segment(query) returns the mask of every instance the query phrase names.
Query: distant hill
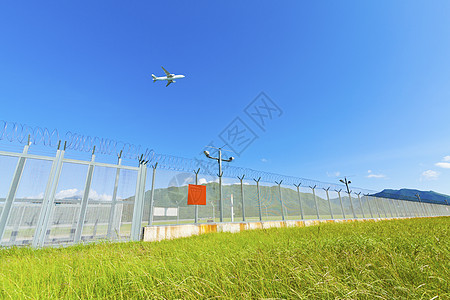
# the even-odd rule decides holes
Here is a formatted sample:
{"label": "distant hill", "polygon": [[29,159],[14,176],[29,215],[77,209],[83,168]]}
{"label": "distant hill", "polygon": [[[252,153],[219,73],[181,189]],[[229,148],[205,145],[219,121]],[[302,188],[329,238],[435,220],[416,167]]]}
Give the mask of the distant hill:
{"label": "distant hill", "polygon": [[378,193],[374,194],[372,196],[387,198],[398,199],[403,200],[418,201],[417,194],[420,196],[421,201],[431,203],[448,204],[450,201],[450,196],[432,191],[423,191],[412,189],[404,189],[396,190],[390,189],[386,189]]}

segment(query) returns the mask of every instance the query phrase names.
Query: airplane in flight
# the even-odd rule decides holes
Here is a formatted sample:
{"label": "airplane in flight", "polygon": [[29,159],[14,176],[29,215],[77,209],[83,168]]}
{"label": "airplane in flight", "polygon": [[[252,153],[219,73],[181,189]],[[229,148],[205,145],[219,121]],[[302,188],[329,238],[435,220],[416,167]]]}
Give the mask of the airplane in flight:
{"label": "airplane in flight", "polygon": [[166,87],[170,85],[173,81],[174,82],[176,81],[173,79],[178,79],[185,78],[185,76],[183,75],[177,75],[169,73],[163,66],[162,68],[167,76],[159,77],[158,77],[153,74],[152,73],[153,82],[160,81],[168,81],[166,85]]}

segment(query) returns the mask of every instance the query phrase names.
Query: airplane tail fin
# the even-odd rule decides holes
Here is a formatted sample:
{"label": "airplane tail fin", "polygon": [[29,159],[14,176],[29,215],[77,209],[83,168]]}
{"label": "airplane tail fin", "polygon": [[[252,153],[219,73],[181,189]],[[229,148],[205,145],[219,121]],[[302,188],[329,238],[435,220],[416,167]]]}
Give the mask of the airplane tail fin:
{"label": "airplane tail fin", "polygon": [[153,74],[151,74],[152,78],[153,78],[153,82],[156,82],[156,78],[158,78]]}

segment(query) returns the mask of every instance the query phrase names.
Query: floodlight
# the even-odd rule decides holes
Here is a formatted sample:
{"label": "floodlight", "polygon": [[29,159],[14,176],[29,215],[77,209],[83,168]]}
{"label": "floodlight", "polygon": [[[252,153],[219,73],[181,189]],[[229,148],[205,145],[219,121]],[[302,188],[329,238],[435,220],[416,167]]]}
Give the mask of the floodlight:
{"label": "floodlight", "polygon": [[340,182],[345,183],[341,178]]}
{"label": "floodlight", "polygon": [[205,149],[204,153],[208,158],[210,155],[209,151],[206,151]]}

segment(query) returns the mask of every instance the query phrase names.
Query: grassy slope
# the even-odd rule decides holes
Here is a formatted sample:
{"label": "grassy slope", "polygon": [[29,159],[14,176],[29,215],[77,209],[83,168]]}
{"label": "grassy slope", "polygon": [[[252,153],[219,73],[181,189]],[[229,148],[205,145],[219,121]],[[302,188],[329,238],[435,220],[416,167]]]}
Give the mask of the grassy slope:
{"label": "grassy slope", "polygon": [[4,249],[0,251],[0,298],[124,298],[193,298],[222,297],[227,299],[244,298],[333,298],[429,299],[438,296],[442,299],[450,299],[449,282],[450,243],[449,238],[450,218],[385,221],[376,223],[327,224],[315,227],[277,229],[250,231],[237,234],[219,233],[156,243],[138,243],[102,244],[55,249]]}

